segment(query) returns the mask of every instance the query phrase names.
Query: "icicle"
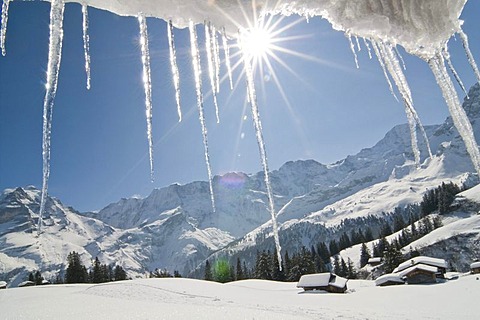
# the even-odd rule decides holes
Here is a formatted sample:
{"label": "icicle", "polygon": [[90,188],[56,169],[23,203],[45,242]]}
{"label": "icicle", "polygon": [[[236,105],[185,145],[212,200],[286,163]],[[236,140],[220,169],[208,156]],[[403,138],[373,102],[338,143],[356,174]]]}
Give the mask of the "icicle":
{"label": "icicle", "polygon": [[216,86],[214,66],[215,62],[214,61],[213,51],[214,51],[212,43],[211,34],[211,28],[210,23],[205,22],[205,43],[207,55],[209,75],[211,86],[212,93],[215,109],[217,123],[219,123],[219,113],[217,99],[216,90]]}
{"label": "icicle", "polygon": [[461,79],[453,65],[451,59],[450,60],[450,55],[447,48],[444,48],[442,51],[442,55],[445,60],[446,61],[449,68],[454,77],[464,93],[466,94],[467,99],[469,98],[468,93]]}
{"label": "icicle", "polygon": [[370,60],[372,59],[372,55],[370,45],[369,45],[367,40],[365,39],[367,38],[363,38],[364,43],[367,49],[369,58]]}
{"label": "icicle", "polygon": [[220,89],[220,56],[219,49],[218,36],[216,30],[214,26],[211,27],[212,34],[211,36],[213,48],[214,57],[215,75],[216,88],[216,92],[219,93]]}
{"label": "icicle", "polygon": [[85,58],[85,67],[87,79],[87,83],[86,86],[89,91],[90,87],[90,56],[89,41],[88,26],[89,22],[88,17],[88,9],[87,5],[83,4],[82,5],[82,9],[83,21],[82,22],[83,30],[84,54]]}
{"label": "icicle", "polygon": [[[400,65],[399,61],[396,56],[392,46],[386,46],[387,55],[392,66],[392,71],[397,75],[393,77],[396,78],[397,86],[402,92],[406,92],[404,98],[407,97],[407,102],[406,106],[408,111],[415,121],[422,134],[430,158],[433,158],[430,145],[427,134],[421,121],[414,107],[413,100],[409,86],[406,78],[404,74]],[[407,115],[408,118],[408,112]]]}
{"label": "icicle", "polygon": [[476,76],[478,82],[480,82],[480,72],[478,68],[474,58],[470,50],[468,40],[468,36],[460,29],[461,30],[457,33],[459,34],[462,41],[463,45],[465,51],[469,62]]}
{"label": "icicle", "polygon": [[213,184],[213,180],[211,168],[210,161],[208,146],[207,131],[204,114],[203,107],[202,83],[201,76],[201,67],[200,56],[198,47],[197,38],[195,27],[193,21],[189,21],[189,26],[191,49],[192,61],[194,72],[195,83],[196,87],[197,103],[199,114],[199,118],[202,130],[202,135],[204,147],[204,152],[209,182],[210,194],[213,212],[216,211],[214,195]]}
{"label": "icicle", "polygon": [[63,25],[64,3],[62,0],[51,0],[50,21],[49,52],[48,57],[47,74],[46,91],[44,100],[43,121],[42,156],[43,160],[43,167],[42,190],[38,226],[38,232],[40,235],[42,226],[48,190],[48,183],[50,172],[50,150],[51,132],[53,108],[56,94],[61,59],[63,35]]}
{"label": "icicle", "polygon": [[380,51],[376,42],[372,40],[372,44],[373,48],[378,60],[384,74],[384,76],[388,84],[390,92],[395,99],[396,100],[399,102],[399,101],[394,91],[393,86],[388,75],[386,68],[384,59],[380,52]]}
{"label": "icicle", "polygon": [[358,36],[355,36],[356,43],[358,52],[362,51],[361,50],[361,48]]}
{"label": "icicle", "polygon": [[350,48],[354,56],[355,64],[356,64],[356,68],[359,69],[359,66],[357,54],[355,50],[355,47],[352,40],[352,36],[349,34],[347,34],[347,37],[349,41]]}
{"label": "icicle", "polygon": [[3,0],[2,7],[1,23],[0,34],[0,48],[1,46],[2,55],[5,56],[6,54],[6,50],[5,46],[6,36],[8,17],[9,3],[12,0]]}
{"label": "icicle", "polygon": [[378,54],[380,54],[386,65],[402,96],[410,130],[412,149],[417,167],[420,163],[420,151],[418,147],[417,136],[416,132],[417,126],[421,131],[426,144],[429,157],[432,158],[432,155],[427,135],[415,109],[414,110],[413,101],[408,83],[403,73],[398,59],[392,46],[381,42],[377,43],[374,43],[374,47],[380,48]]}
{"label": "icicle", "polygon": [[264,177],[269,205],[269,210],[271,215],[272,227],[279,264],[280,271],[282,268],[282,263],[281,248],[279,240],[278,227],[274,205],[273,200],[273,194],[269,176],[269,173],[267,157],[265,145],[263,137],[263,132],[256,97],[255,87],[252,67],[251,62],[251,58],[244,52],[243,57],[247,82],[247,94],[249,97],[256,135],[258,145],[263,169],[264,173]]}
{"label": "icicle", "polygon": [[403,70],[407,70],[405,62],[402,55],[400,53],[397,47],[395,45],[394,50],[395,48],[395,52],[397,56],[400,60],[402,62]]}
{"label": "icicle", "polygon": [[227,69],[229,80],[230,85],[230,89],[233,90],[233,83],[231,65],[230,60],[230,56],[228,42],[227,40],[225,28],[223,28],[222,37],[222,42],[224,50],[225,60],[225,62]]}
{"label": "icicle", "polygon": [[475,169],[480,176],[480,153],[473,131],[471,124],[465,111],[462,107],[452,81],[448,75],[442,56],[438,53],[436,56],[428,61],[430,67],[435,77],[437,82],[441,89],[445,100],[448,106],[453,122],[464,142],[467,150],[470,156]]}
{"label": "icicle", "polygon": [[173,29],[173,25],[171,19],[168,22],[167,30],[169,46],[170,57],[170,61],[172,72],[173,79],[175,90],[175,94],[177,106],[177,111],[180,123],[182,120],[182,114],[181,110],[180,99],[179,72],[176,59],[176,50],[174,42]]}
{"label": "icicle", "polygon": [[140,30],[140,42],[142,58],[143,74],[143,79],[145,95],[146,118],[147,124],[147,135],[149,147],[150,175],[151,181],[154,182],[154,174],[153,151],[152,126],[152,88],[151,77],[150,58],[149,51],[148,32],[147,28],[146,19],[143,15],[139,14],[138,19]]}

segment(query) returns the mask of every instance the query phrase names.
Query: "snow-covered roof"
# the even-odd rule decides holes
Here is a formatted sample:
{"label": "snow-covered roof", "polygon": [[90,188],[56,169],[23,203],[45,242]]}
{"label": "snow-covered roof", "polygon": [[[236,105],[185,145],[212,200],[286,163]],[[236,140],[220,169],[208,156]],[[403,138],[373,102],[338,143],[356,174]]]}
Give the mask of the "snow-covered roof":
{"label": "snow-covered roof", "polygon": [[318,274],[314,274],[304,275],[302,276],[297,284],[297,287],[307,287],[322,286],[326,286],[329,284],[331,276],[332,276],[331,273],[320,273]]}
{"label": "snow-covered roof", "polygon": [[382,259],[381,257],[371,257],[373,258],[369,258],[368,261],[369,264],[376,263],[380,263]]}
{"label": "snow-covered roof", "polygon": [[318,273],[320,274],[315,274],[303,275],[297,284],[297,287],[322,287],[330,285],[340,288],[344,288],[347,282],[349,280],[330,273]]}
{"label": "snow-covered roof", "polygon": [[438,268],[435,266],[426,265],[422,264],[417,264],[405,269],[401,272],[398,275],[402,278],[407,275],[413,271],[417,270],[421,270],[429,272],[434,273],[438,272]]}
{"label": "snow-covered roof", "polygon": [[0,288],[3,288],[7,286],[7,282],[3,281],[0,281]]}
{"label": "snow-covered roof", "polygon": [[375,280],[375,285],[378,286],[379,286],[387,282],[391,281],[393,282],[404,283],[399,274],[395,273],[388,273],[390,274],[385,274],[379,277]]}
{"label": "snow-covered roof", "polygon": [[447,262],[443,259],[434,258],[425,256],[419,256],[414,258],[413,258],[406,261],[402,263],[396,268],[393,271],[393,273],[397,273],[410,267],[418,264],[422,264],[430,266],[433,266],[446,269],[448,267]]}
{"label": "snow-covered roof", "polygon": [[472,269],[476,268],[480,268],[480,261],[476,262],[475,262],[470,265],[471,270]]}

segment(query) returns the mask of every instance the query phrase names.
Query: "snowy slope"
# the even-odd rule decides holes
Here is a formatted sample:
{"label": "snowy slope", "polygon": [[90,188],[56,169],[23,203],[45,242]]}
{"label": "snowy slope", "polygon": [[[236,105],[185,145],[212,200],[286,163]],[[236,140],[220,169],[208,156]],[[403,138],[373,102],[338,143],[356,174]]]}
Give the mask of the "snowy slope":
{"label": "snowy slope", "polygon": [[[2,319],[192,319],[280,319],[430,319],[476,319],[480,311],[480,306],[477,301],[480,290],[475,276],[468,275],[456,280],[429,286],[417,285],[408,285],[388,287],[375,287],[373,281],[349,280],[348,285],[349,291],[345,294],[329,294],[322,292],[306,293],[296,287],[296,283],[284,283],[261,280],[246,280],[224,284],[192,279],[148,279],[118,282],[96,285],[57,285],[1,290]],[[54,300],[56,307],[51,307]]]}

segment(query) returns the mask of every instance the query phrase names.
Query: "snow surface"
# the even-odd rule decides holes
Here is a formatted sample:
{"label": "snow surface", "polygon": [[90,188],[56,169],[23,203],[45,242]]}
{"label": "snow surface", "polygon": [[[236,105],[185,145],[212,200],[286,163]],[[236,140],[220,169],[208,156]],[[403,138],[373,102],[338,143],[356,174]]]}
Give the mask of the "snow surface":
{"label": "snow surface", "polygon": [[119,15],[136,16],[140,13],[146,16],[161,18],[166,21],[171,20],[176,27],[187,28],[190,21],[199,24],[209,20],[219,31],[223,27],[232,34],[236,34],[239,29],[248,28],[256,22],[259,17],[271,14],[279,14],[286,15],[297,14],[308,17],[320,16],[326,19],[332,24],[333,28],[359,37],[382,40],[394,44],[400,44],[411,53],[432,57],[455,32],[459,31],[462,23],[459,17],[467,0],[406,0],[394,1],[372,0],[359,0],[355,1],[345,0],[286,0],[272,1],[264,0],[248,1],[226,0],[199,0],[195,1],[187,0],[159,0],[155,1],[145,0],[68,0],[65,2],[80,2],[89,6],[110,11]]}
{"label": "snow surface", "polygon": [[457,280],[433,285],[408,285],[385,287],[375,287],[374,281],[354,280],[347,282],[350,290],[345,294],[331,294],[320,292],[308,293],[295,287],[296,283],[284,283],[260,280],[246,280],[225,284],[189,279],[147,279],[100,284],[55,285],[1,290],[2,319],[193,319],[339,319],[475,319],[480,312],[480,305],[476,302],[480,291],[480,283],[475,276],[464,276]]}
{"label": "snow surface", "polygon": [[480,203],[480,185],[478,185],[474,187],[463,192],[458,195],[461,196],[462,196],[473,202]]}

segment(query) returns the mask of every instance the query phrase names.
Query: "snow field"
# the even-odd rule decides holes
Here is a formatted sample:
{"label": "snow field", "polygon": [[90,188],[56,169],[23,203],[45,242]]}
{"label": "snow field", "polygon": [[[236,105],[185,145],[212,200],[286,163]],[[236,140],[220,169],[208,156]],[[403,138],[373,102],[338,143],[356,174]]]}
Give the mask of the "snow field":
{"label": "snow field", "polygon": [[349,292],[345,294],[330,294],[323,292],[306,293],[301,289],[296,288],[296,283],[283,283],[261,280],[247,280],[223,284],[199,280],[175,278],[165,279],[145,279],[95,285],[77,284],[8,289],[0,292],[3,319],[91,319],[95,318],[110,319],[284,319],[334,319],[340,317],[350,319],[472,319],[480,312],[476,297],[480,292],[480,283],[475,276],[468,275],[453,281],[432,285],[409,285],[389,287],[375,287],[373,281],[359,280],[348,281]]}

